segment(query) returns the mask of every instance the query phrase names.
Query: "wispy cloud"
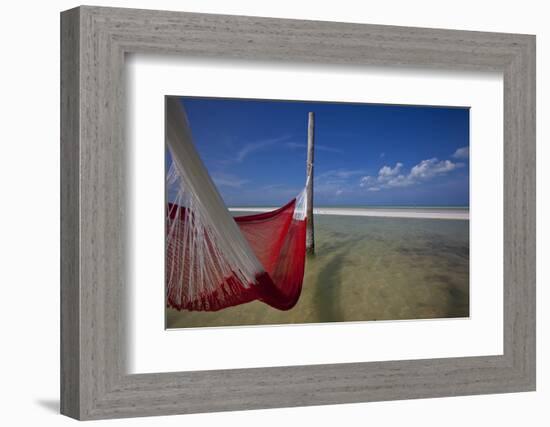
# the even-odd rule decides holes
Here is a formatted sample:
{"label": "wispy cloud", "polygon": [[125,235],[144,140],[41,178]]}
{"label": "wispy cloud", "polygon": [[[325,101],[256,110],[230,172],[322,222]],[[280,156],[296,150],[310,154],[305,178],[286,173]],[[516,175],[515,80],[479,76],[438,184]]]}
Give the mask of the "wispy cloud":
{"label": "wispy cloud", "polygon": [[284,184],[268,184],[270,185],[265,185],[260,188],[263,190],[270,190],[280,188],[284,186]]}
{"label": "wispy cloud", "polygon": [[324,145],[316,144],[315,147],[315,149],[322,151],[334,153],[343,153],[343,151],[337,148],[332,147]]}
{"label": "wispy cloud", "polygon": [[234,156],[230,158],[223,161],[222,163],[241,163],[247,159],[251,154],[261,151],[270,147],[284,142],[291,138],[289,135],[283,135],[283,136],[267,139],[251,143],[245,145],[236,152]]}
{"label": "wispy cloud", "polygon": [[228,206],[258,205],[273,206],[281,206],[297,196],[303,188],[295,187],[283,184],[274,184],[256,188],[251,185],[245,186],[238,191],[232,192],[226,192],[224,195],[224,200]]}
{"label": "wispy cloud", "polygon": [[341,168],[339,169],[335,169],[326,171],[317,175],[317,179],[347,179],[354,176],[360,175],[365,173],[365,169],[347,169]]}
{"label": "wispy cloud", "polygon": [[240,188],[249,181],[238,177],[232,174],[225,173],[221,172],[216,172],[212,174],[212,178],[215,184],[219,187],[223,187]]}
{"label": "wispy cloud", "polygon": [[469,157],[469,146],[465,146],[465,147],[458,148],[452,156],[453,158],[460,159],[465,159]]}
{"label": "wispy cloud", "polygon": [[284,145],[287,147],[293,149],[305,149],[307,144],[303,143],[289,142]]}
{"label": "wispy cloud", "polygon": [[403,167],[403,163],[397,162],[394,167],[385,165],[379,171],[377,176],[363,176],[360,180],[360,186],[365,188],[369,191],[378,191],[385,189],[400,187],[406,187],[417,184],[421,182],[429,180],[437,176],[444,175],[456,169],[464,166],[464,163],[455,163],[449,160],[443,160],[441,161],[436,158],[432,158],[424,160],[412,167],[408,174],[400,173]]}
{"label": "wispy cloud", "polygon": [[[316,143],[315,146],[315,150],[334,153],[343,153],[343,151],[337,148]],[[294,149],[301,149],[305,150],[307,148],[307,144],[303,143],[288,142],[288,143],[284,144],[289,148]]]}
{"label": "wispy cloud", "polygon": [[339,196],[350,191],[351,187],[350,180],[351,179],[364,174],[366,170],[360,169],[344,169],[340,168],[326,171],[319,174],[315,177],[315,192],[328,196]]}

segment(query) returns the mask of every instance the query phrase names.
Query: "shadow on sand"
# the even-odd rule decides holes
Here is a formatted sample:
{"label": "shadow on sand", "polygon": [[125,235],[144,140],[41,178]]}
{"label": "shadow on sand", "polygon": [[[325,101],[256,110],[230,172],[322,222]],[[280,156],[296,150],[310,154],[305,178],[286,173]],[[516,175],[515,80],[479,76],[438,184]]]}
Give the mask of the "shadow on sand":
{"label": "shadow on sand", "polygon": [[[339,250],[333,254],[331,258],[317,274],[314,298],[318,318],[317,322],[332,322],[341,321],[343,317],[340,294],[342,290],[341,272],[343,267],[351,254],[354,244],[361,239],[354,239],[344,246],[340,245],[337,246]],[[322,254],[332,252],[326,248],[320,248]],[[312,258],[317,255],[311,255]]]}

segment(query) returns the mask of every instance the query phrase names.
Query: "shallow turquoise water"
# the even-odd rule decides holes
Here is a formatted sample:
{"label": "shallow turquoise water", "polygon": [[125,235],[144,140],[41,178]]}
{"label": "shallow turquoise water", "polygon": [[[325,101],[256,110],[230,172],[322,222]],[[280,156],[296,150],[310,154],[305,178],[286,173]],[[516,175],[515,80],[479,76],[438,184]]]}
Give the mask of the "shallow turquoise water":
{"label": "shallow turquoise water", "polygon": [[469,317],[469,221],[456,220],[384,218],[350,216],[316,215],[315,220],[316,255],[307,258],[303,288],[298,305],[286,312],[279,311],[259,302],[255,302],[210,313],[167,310],[167,327],[233,326],[238,325],[302,323],[465,317]]}

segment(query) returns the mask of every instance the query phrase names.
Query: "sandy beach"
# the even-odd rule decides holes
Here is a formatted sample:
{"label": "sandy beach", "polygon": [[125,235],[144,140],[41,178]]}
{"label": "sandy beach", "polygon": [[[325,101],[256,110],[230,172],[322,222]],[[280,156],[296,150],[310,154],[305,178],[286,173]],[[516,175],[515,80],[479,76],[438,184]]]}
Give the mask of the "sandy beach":
{"label": "sandy beach", "polygon": [[[314,208],[314,215],[321,215],[357,216],[368,217],[393,218],[439,219],[450,220],[469,220],[469,209],[449,208],[363,208],[347,207],[343,208],[327,207]],[[274,207],[230,207],[228,211],[237,212],[241,211],[252,212],[266,212],[277,209]]]}

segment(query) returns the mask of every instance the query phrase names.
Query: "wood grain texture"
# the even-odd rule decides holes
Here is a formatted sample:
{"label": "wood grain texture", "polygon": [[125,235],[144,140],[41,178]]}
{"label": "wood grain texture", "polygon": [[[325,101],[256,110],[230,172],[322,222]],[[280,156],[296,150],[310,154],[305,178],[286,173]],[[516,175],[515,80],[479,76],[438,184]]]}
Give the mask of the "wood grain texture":
{"label": "wood grain texture", "polygon": [[[82,7],[62,13],[62,92],[61,96],[62,218],[62,364],[61,393],[62,413],[78,419],[93,419],[327,404],[535,390],[535,37],[526,35],[459,31],[155,11],[88,7]],[[299,66],[316,63],[353,67],[372,64],[410,67],[500,71],[504,73],[504,355],[496,356],[190,372],[129,375],[125,369],[126,331],[125,316],[126,286],[131,277],[126,254],[132,239],[126,222],[127,146],[124,134],[125,106],[124,56],[128,53],[174,54],[192,57],[235,58],[248,60],[289,61]]]}
{"label": "wood grain texture", "polygon": [[80,92],[79,79],[79,14],[77,9],[66,12],[61,22],[61,82],[62,98],[60,114],[61,120],[60,137],[61,135],[60,162],[62,166],[61,184],[61,240],[60,244],[61,252],[60,274],[61,278],[61,324],[60,351],[61,359],[60,380],[61,392],[61,412],[74,417],[80,416],[80,387],[79,376],[80,370],[79,321],[80,317],[79,306],[80,295],[79,280],[79,153],[79,96]]}

